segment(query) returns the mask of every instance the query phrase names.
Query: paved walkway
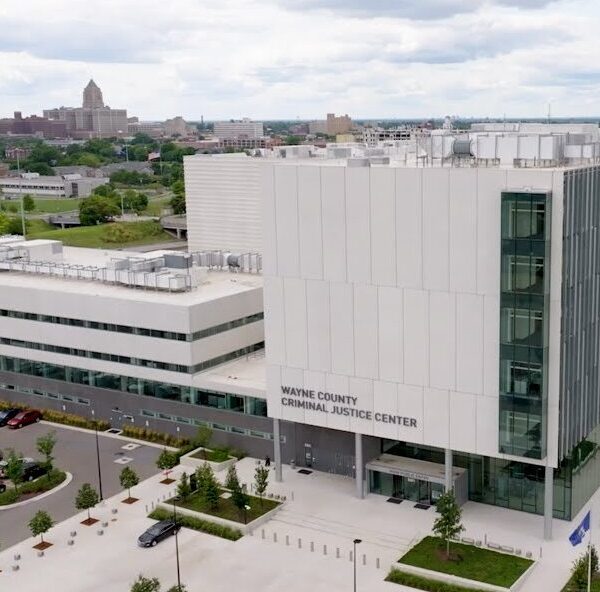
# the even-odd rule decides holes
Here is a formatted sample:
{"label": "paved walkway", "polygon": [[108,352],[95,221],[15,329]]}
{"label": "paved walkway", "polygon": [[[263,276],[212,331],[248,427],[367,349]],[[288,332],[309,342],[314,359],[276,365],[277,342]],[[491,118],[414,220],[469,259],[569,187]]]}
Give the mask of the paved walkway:
{"label": "paved walkway", "polygon": [[[358,590],[373,592],[403,592],[409,589],[383,581],[388,569],[412,543],[430,532],[435,515],[434,510],[418,510],[406,501],[399,505],[387,503],[384,497],[369,494],[365,500],[355,499],[353,480],[323,473],[303,475],[284,466],[284,484],[271,483],[268,491],[288,497],[286,505],[273,519],[236,543],[183,529],[180,538],[182,580],[191,592],[206,590],[228,592],[235,588],[247,592],[340,592],[352,589],[353,563],[350,558],[353,538],[363,539],[357,554]],[[165,589],[175,583],[174,541],[166,540],[151,550],[136,547],[136,537],[152,522],[145,517],[151,504],[171,493],[175,487],[160,484],[157,474],[135,488],[133,494],[141,500],[130,507],[121,503],[121,493],[93,512],[96,517],[110,522],[103,536],[96,535],[97,527],[86,528],[79,524],[83,514],[65,521],[51,530],[48,537],[55,545],[42,557],[37,557],[30,539],[0,553],[0,589],[18,589],[22,592],[37,591],[40,582],[59,582],[62,592],[94,592],[99,589],[125,592],[138,573],[159,578]],[[464,508],[464,522],[468,536],[520,548],[541,557],[538,566],[522,589],[526,592],[558,592],[566,580],[572,560],[582,549],[573,550],[566,539],[574,524],[554,521],[556,540],[542,543],[542,517],[468,502]],[[247,458],[237,464],[242,483],[252,484],[256,460]],[[20,571],[12,572],[14,552],[22,554]],[[67,546],[69,530],[78,530],[75,545]],[[177,477],[186,467],[178,467],[174,473]]]}

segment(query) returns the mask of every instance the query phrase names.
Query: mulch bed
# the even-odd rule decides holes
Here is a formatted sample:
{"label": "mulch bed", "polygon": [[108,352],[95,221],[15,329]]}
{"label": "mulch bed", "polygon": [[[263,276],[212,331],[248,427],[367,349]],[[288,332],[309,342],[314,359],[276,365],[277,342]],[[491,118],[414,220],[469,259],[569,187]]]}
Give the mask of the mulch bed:
{"label": "mulch bed", "polygon": [[138,501],[139,501],[139,499],[134,497],[129,497],[123,500],[122,499],[122,503],[127,504],[132,504]]}
{"label": "mulch bed", "polygon": [[53,544],[47,541],[43,541],[45,542],[41,542],[33,546],[34,549],[42,551],[45,550],[50,547],[54,545]]}
{"label": "mulch bed", "polygon": [[170,478],[166,478],[160,481],[161,484],[165,484],[167,485],[171,484],[175,482],[175,480]]}
{"label": "mulch bed", "polygon": [[91,526],[98,522],[99,522],[99,520],[91,517],[89,518],[87,518],[81,522],[82,525]]}

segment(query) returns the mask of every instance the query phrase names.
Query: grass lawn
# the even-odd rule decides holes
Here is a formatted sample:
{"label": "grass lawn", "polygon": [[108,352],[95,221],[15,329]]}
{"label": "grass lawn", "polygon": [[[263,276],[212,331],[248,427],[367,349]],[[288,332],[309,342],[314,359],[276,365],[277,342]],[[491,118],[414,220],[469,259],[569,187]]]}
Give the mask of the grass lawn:
{"label": "grass lawn", "polygon": [[229,454],[224,450],[218,450],[204,449],[206,450],[201,450],[192,455],[191,454],[191,458],[202,460],[206,460],[212,462],[218,463],[223,462],[229,459]]}
{"label": "grass lawn", "polygon": [[426,537],[406,553],[399,561],[401,563],[500,586],[509,587],[526,571],[533,562],[530,560],[481,548],[475,546],[456,543],[451,543],[451,554],[460,556],[460,560],[452,561],[445,560],[445,545],[436,537]]}
{"label": "grass lawn", "polygon": [[[196,493],[184,502],[175,502],[178,506],[240,523],[244,524],[244,513],[239,511],[230,498],[226,499],[220,497],[217,509],[213,509],[206,505],[200,496]],[[247,521],[248,523],[275,508],[279,503],[270,499],[263,499],[261,505],[261,501],[258,497],[252,496],[248,496],[249,499],[248,504],[251,508],[247,512]],[[172,499],[166,502],[172,504]],[[222,489],[222,493],[226,491]]]}
{"label": "grass lawn", "polygon": [[67,246],[99,248],[105,248],[109,249],[171,241],[176,240],[162,229],[157,222],[149,221],[140,222],[126,222],[62,229],[36,231],[35,227],[31,229],[28,238],[57,240],[61,241]]}
{"label": "grass lawn", "polygon": [[79,204],[84,200],[79,198],[74,198],[70,199],[35,199],[35,208],[32,214],[47,213],[58,213],[70,211],[74,211],[79,209]]}

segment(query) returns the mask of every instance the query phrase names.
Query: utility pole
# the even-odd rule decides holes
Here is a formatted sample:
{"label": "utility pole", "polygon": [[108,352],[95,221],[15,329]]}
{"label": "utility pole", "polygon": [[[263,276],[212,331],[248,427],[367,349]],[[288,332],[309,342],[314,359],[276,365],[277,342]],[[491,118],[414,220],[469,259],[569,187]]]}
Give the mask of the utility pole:
{"label": "utility pole", "polygon": [[17,162],[17,168],[19,180],[19,192],[20,198],[21,212],[22,234],[24,239],[26,239],[26,228],[24,208],[24,203],[22,189],[22,179],[20,169],[20,162],[19,155],[20,149],[18,146],[16,150]]}

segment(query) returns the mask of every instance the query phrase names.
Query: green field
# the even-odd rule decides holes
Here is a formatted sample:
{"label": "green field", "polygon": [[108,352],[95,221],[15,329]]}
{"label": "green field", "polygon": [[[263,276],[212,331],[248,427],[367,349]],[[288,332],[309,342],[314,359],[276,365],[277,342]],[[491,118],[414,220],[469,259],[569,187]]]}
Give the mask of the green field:
{"label": "green field", "polygon": [[58,213],[72,211],[78,211],[79,205],[83,200],[82,198],[73,198],[71,199],[35,199],[35,208],[31,214],[52,213]]}
{"label": "green field", "polygon": [[61,241],[67,246],[99,248],[107,248],[111,249],[171,241],[176,241],[173,237],[164,231],[157,222],[151,221],[111,223],[102,225],[49,230],[47,224],[42,222],[42,228],[39,220],[31,220],[28,238],[33,239],[48,239]]}
{"label": "green field", "polygon": [[445,545],[438,538],[429,536],[409,550],[398,562],[427,569],[508,588],[531,566],[532,561],[523,558],[473,546],[452,542],[451,547],[451,555],[458,556],[458,560],[445,560]]}

